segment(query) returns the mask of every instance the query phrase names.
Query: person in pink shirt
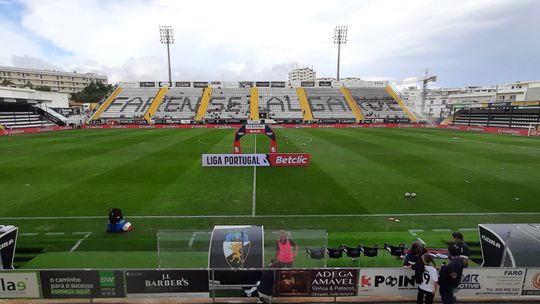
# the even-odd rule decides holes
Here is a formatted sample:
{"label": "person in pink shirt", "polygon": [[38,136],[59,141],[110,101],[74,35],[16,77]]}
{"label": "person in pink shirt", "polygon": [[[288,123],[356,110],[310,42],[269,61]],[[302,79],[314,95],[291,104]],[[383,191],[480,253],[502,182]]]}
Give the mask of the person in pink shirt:
{"label": "person in pink shirt", "polygon": [[277,240],[276,255],[275,254],[276,267],[289,268],[293,267],[294,260],[298,254],[299,247],[293,240],[289,238],[288,234],[282,229],[279,234],[279,239]]}

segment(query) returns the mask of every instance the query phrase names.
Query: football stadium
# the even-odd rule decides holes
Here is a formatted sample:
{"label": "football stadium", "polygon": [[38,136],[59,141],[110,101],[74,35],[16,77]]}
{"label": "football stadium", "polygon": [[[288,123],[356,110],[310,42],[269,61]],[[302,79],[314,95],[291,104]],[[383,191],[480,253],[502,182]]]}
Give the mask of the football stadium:
{"label": "football stadium", "polygon": [[[287,80],[258,79],[237,81],[188,79],[171,77],[170,49],[174,41],[172,26],[159,27],[162,43],[167,45],[169,80],[151,76],[108,84],[105,76],[0,66],[0,298],[7,303],[164,303],[413,303],[455,303],[540,303],[540,81],[524,81],[493,87],[466,87],[455,91],[431,87],[438,77],[430,74],[407,81],[340,79],[340,49],[347,41],[347,26],[334,28],[334,43],[338,45],[337,78],[315,78],[310,67],[290,71]],[[41,90],[33,85],[48,83],[57,89]],[[421,84],[422,90],[404,86],[411,83]],[[79,88],[82,94],[61,92]],[[83,95],[98,87],[99,93]]]}

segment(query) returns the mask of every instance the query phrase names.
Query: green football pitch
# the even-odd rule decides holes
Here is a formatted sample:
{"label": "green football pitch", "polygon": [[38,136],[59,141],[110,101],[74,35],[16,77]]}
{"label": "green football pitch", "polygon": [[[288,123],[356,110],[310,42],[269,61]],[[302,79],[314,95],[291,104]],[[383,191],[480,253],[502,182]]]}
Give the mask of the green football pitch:
{"label": "green football pitch", "polygon": [[[540,222],[540,139],[429,129],[277,129],[279,152],[310,152],[312,158],[310,167],[265,167],[201,168],[201,153],[231,153],[234,130],[200,129],[179,130],[175,129],[129,130],[114,129],[67,131],[0,138],[0,224],[12,224],[20,227],[16,263],[21,268],[122,268],[159,267],[168,253],[175,262],[174,267],[206,267],[208,235],[214,225],[233,224],[263,224],[267,232],[267,256],[272,254],[274,232],[280,229],[299,231],[297,239],[302,251],[298,266],[312,265],[303,250],[307,246],[365,245],[409,243],[418,239],[432,247],[445,248],[453,231],[461,230],[474,247],[479,243],[475,226],[480,223]],[[120,207],[135,230],[122,234],[109,234],[104,231],[109,207]],[[246,135],[242,140],[243,152],[267,152],[270,143],[265,136]],[[175,245],[158,254],[157,232],[166,229],[178,230],[178,239],[168,242]],[[380,258],[361,258],[355,265],[399,265],[398,261],[382,253]],[[350,265],[350,259],[328,260],[328,265]],[[404,192],[417,192],[416,199],[404,197]]]}

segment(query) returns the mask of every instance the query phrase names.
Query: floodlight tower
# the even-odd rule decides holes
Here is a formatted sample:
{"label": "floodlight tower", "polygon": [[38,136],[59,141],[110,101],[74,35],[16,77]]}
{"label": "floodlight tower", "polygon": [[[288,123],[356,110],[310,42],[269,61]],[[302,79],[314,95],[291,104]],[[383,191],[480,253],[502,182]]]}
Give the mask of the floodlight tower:
{"label": "floodlight tower", "polygon": [[166,44],[167,46],[168,69],[169,82],[172,84],[171,68],[170,57],[170,49],[169,45],[174,43],[174,29],[170,26],[161,26],[159,27],[160,31],[160,39],[162,44]]}
{"label": "floodlight tower", "polygon": [[346,44],[347,40],[347,36],[348,26],[337,26],[334,30],[334,44],[338,45],[337,66],[337,81],[341,80],[340,79],[340,54],[341,44]]}

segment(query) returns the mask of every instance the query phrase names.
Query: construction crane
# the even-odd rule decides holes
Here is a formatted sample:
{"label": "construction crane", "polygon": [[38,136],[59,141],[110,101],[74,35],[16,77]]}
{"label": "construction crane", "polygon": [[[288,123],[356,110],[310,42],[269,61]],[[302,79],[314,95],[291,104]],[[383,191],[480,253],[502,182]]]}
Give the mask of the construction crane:
{"label": "construction crane", "polygon": [[425,112],[425,105],[427,93],[427,84],[430,82],[436,82],[437,80],[437,76],[435,75],[429,75],[429,69],[427,69],[426,68],[424,77],[420,77],[410,78],[399,82],[393,83],[396,85],[413,83],[417,83],[422,82],[421,111],[422,114],[426,113]]}

